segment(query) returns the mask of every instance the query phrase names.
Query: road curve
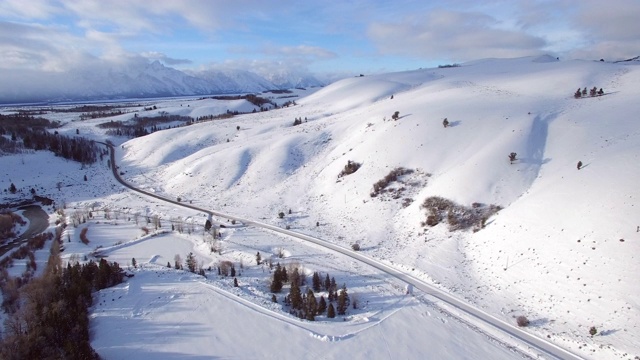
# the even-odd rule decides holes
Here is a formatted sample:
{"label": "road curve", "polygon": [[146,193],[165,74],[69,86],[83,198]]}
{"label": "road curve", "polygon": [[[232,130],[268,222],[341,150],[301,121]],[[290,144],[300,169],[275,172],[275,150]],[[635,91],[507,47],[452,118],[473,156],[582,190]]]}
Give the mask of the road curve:
{"label": "road curve", "polygon": [[180,202],[149,192],[139,189],[123,180],[119,175],[115,160],[115,150],[112,144],[100,143],[109,147],[113,174],[116,180],[129,189],[163,201],[219,217],[238,221],[248,226],[253,226],[273,231],[315,244],[340,253],[367,264],[383,272],[409,284],[418,289],[465,312],[470,315],[528,344],[557,359],[581,360],[583,358],[561,347],[527,332],[461,300],[444,291],[437,288],[415,277],[359,253],[332,243],[311,236],[264,223],[206,209]]}

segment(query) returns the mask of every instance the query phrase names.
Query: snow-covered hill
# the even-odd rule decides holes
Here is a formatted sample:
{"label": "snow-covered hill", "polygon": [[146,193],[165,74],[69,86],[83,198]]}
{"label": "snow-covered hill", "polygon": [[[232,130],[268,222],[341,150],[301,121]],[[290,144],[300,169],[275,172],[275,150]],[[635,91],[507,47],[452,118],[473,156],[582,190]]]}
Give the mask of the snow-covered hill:
{"label": "snow-covered hill", "polygon": [[[640,182],[639,64],[559,60],[546,56],[513,59],[484,59],[448,68],[428,69],[344,79],[299,99],[294,106],[166,130],[128,141],[116,137],[117,163],[127,180],[148,191],[213,209],[303,232],[346,247],[358,242],[362,253],[429,282],[513,325],[516,316],[525,315],[531,322],[525,330],[589,359],[636,359],[640,354],[640,290],[636,276],[640,271],[640,210],[637,187]],[[94,220],[90,225],[93,243],[85,247],[74,235],[65,253],[66,259],[101,246],[112,259],[123,261],[135,257],[147,267],[127,284],[101,292],[99,305],[94,308],[94,345],[102,356],[117,358],[134,354],[173,357],[215,355],[253,357],[258,349],[276,352],[286,344],[265,339],[263,328],[275,328],[297,344],[286,354],[293,359],[309,354],[334,358],[344,356],[335,349],[344,349],[348,355],[387,358],[518,358],[522,354],[506,352],[493,336],[483,344],[476,322],[460,323],[439,312],[440,305],[422,293],[408,300],[398,284],[350,259],[271,234],[237,226],[225,229],[224,256],[212,255],[200,231],[190,235],[166,232],[142,237],[130,214],[157,215],[165,221],[180,217],[196,224],[205,216],[129,193],[109,177],[105,158],[100,164],[78,170],[56,158],[28,154],[0,160],[5,177],[24,189],[50,182],[51,196],[66,202],[70,210],[104,206],[128,214],[117,221]],[[371,305],[343,322],[300,323],[270,303],[262,268],[248,266],[240,288],[233,290],[228,282],[210,281],[163,269],[172,254],[194,250],[207,265],[226,258],[249,265],[257,251],[274,255],[286,247],[286,261],[297,261],[348,280]],[[451,232],[445,219],[434,227],[422,225],[428,214],[420,205],[429,197],[440,196],[466,207],[494,204],[503,208],[479,226]],[[197,117],[231,110],[250,111],[254,108],[245,100],[176,99],[154,102],[157,111]],[[80,121],[65,113],[54,115],[67,124],[57,131],[104,139],[104,132],[94,126],[109,119]],[[374,185],[399,166],[414,171],[389,184],[386,193],[371,197]],[[604,96],[574,99],[575,89],[604,88]],[[362,164],[355,173],[339,176],[349,162]],[[236,344],[234,329],[255,341]],[[39,172],[28,177],[27,165],[36,159]],[[214,338],[225,350],[221,352],[206,346]],[[60,173],[41,172],[60,161]],[[72,185],[55,191],[56,182]],[[220,319],[239,326],[218,326]],[[225,314],[202,309],[224,308]],[[512,152],[518,153],[512,164],[507,157]],[[596,337],[588,334],[592,326],[598,330]],[[112,119],[128,120],[130,113]],[[80,181],[88,173],[90,182]]]}
{"label": "snow-covered hill", "polygon": [[[298,102],[299,106],[154,134],[125,143],[120,155],[131,181],[174,197],[193,198],[210,207],[248,217],[274,219],[278,212],[289,208],[306,215],[290,220],[292,226],[344,245],[359,242],[366,253],[423,276],[492,313],[510,320],[517,314],[526,314],[536,325],[530,330],[585,355],[638,353],[640,314],[638,283],[640,239],[637,185],[640,181],[640,125],[637,121],[640,71],[636,65],[583,61],[560,62],[550,57],[482,60],[451,68],[421,70],[341,80]],[[449,232],[445,224],[423,228],[426,212],[420,205],[428,196],[441,196],[468,207],[474,202],[500,205],[504,209],[489,219],[485,228],[477,232]],[[405,184],[401,199],[371,198],[372,185],[398,166],[418,170]],[[573,99],[575,88],[603,87],[605,96]],[[355,174],[337,178],[349,160],[363,164]],[[171,153],[179,147],[182,158],[165,162],[157,153]],[[601,337],[591,338],[587,332],[592,325],[603,332]],[[199,144],[213,143],[205,147],[184,147],[195,138]],[[517,152],[517,161],[510,165],[508,153]],[[297,117],[306,119],[300,126],[291,126]],[[399,120],[390,120],[393,112],[399,111]],[[403,208],[403,197],[413,201]],[[579,160],[585,165],[579,170],[575,167]],[[441,125],[447,117],[450,127]]]}

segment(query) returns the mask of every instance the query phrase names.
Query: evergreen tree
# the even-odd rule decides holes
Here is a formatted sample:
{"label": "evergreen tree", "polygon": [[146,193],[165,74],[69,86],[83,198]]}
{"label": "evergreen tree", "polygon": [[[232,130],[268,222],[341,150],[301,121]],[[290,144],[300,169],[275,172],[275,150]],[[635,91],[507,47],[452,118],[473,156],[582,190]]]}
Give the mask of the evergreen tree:
{"label": "evergreen tree", "polygon": [[[292,308],[295,309],[301,309],[302,307],[302,296],[301,291],[299,285],[296,281],[292,281],[289,296],[291,303]],[[295,274],[296,272],[297,268],[294,272]]]}
{"label": "evergreen tree", "polygon": [[17,189],[15,185],[13,184],[15,183],[11,183],[9,189],[9,191],[13,194],[15,194],[17,191]]}
{"label": "evergreen tree", "polygon": [[308,289],[307,292],[306,296],[305,307],[306,319],[310,321],[314,321],[318,308],[316,299],[312,289]]}
{"label": "evergreen tree", "polygon": [[271,282],[270,289],[271,293],[278,293],[282,290],[283,284],[282,277],[282,273],[280,264],[278,263],[275,270],[273,274],[273,278]]}
{"label": "evergreen tree", "polygon": [[171,268],[171,265],[169,261],[167,263],[167,267],[170,268]]}
{"label": "evergreen tree", "polygon": [[261,257],[260,252],[257,252],[256,257],[257,266],[258,265],[262,264],[261,263]]}
{"label": "evergreen tree", "polygon": [[230,271],[230,276],[234,277],[236,276],[236,272],[235,267],[232,263]]}
{"label": "evergreen tree", "polygon": [[132,258],[132,259],[131,263],[134,268],[137,268],[137,263],[135,258]]}
{"label": "evergreen tree", "polygon": [[321,286],[322,288],[320,276],[318,272],[314,272],[313,275],[312,280],[312,284],[313,290],[317,292],[320,291],[321,291]]}
{"label": "evergreen tree", "polygon": [[332,303],[330,303],[327,310],[327,317],[330,318],[335,318],[336,315],[335,310],[335,309]]}
{"label": "evergreen tree", "polygon": [[275,294],[272,294],[272,298],[271,299],[273,303],[277,303],[277,298]]}
{"label": "evergreen tree", "polygon": [[327,272],[324,282],[324,290],[327,291],[328,291],[331,285],[331,281],[328,273]]}
{"label": "evergreen tree", "polygon": [[238,287],[239,285],[238,286],[238,282],[237,278],[234,277],[234,282],[233,280],[234,287]]}
{"label": "evergreen tree", "polygon": [[337,285],[334,277],[332,277],[331,280],[330,285],[330,289],[332,289],[335,293],[337,289]]}
{"label": "evergreen tree", "polygon": [[337,314],[340,315],[345,315],[347,309],[349,305],[349,299],[347,291],[346,284],[343,284],[343,286],[341,290],[338,295],[337,304]]}
{"label": "evergreen tree", "polygon": [[318,315],[322,314],[326,311],[327,307],[326,301],[324,297],[325,296],[321,296],[318,304],[317,313]]}
{"label": "evergreen tree", "polygon": [[285,283],[289,282],[289,279],[288,274],[285,267],[282,267],[281,274],[281,278],[283,283]]}
{"label": "evergreen tree", "polygon": [[195,273],[196,272],[197,264],[195,257],[191,251],[187,256],[186,260],[186,264],[189,271],[193,273]]}
{"label": "evergreen tree", "polygon": [[289,280],[292,285],[295,283],[297,286],[301,286],[300,275],[297,268],[294,268],[290,275],[289,276]]}

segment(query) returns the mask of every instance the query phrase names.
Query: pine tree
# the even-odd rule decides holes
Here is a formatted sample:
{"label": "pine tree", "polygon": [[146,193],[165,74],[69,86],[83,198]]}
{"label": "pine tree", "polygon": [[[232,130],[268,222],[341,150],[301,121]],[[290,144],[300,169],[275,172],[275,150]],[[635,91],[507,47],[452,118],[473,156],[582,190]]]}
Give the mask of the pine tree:
{"label": "pine tree", "polygon": [[232,264],[230,272],[230,276],[235,277],[236,275],[236,273],[235,266]]}
{"label": "pine tree", "polygon": [[288,274],[285,267],[282,267],[281,274],[281,278],[283,283],[285,283],[289,282],[289,279]]}
{"label": "pine tree", "polygon": [[238,282],[237,278],[234,277],[234,282],[233,280],[234,287],[238,287],[239,285],[238,286]]}
{"label": "pine tree", "polygon": [[137,263],[135,258],[132,258],[132,259],[131,263],[134,268],[137,268]]}
{"label": "pine tree", "polygon": [[186,260],[186,264],[188,269],[190,272],[195,273],[197,265],[197,263],[195,257],[191,251],[187,256]]}
{"label": "pine tree", "polygon": [[330,303],[327,310],[327,317],[330,318],[335,318],[336,315],[334,307],[332,303]]}
{"label": "pine tree", "polygon": [[326,311],[327,307],[326,301],[324,297],[325,296],[321,296],[318,304],[317,313],[318,315],[322,314]]}
{"label": "pine tree", "polygon": [[282,278],[282,273],[281,268],[279,262],[276,267],[276,269],[273,274],[273,278],[271,282],[270,289],[271,293],[279,293],[282,289],[283,285]]}
{"label": "pine tree", "polygon": [[312,284],[313,290],[317,292],[321,290],[321,281],[320,276],[318,272],[314,272],[313,275],[312,280]]}
{"label": "pine tree", "polygon": [[[302,307],[302,296],[300,288],[298,283],[293,281],[292,280],[289,296],[291,303],[292,308],[295,309],[301,309]],[[296,270],[294,270],[294,273],[296,273]]]}
{"label": "pine tree", "polygon": [[343,284],[343,286],[341,290],[338,295],[337,304],[337,314],[340,315],[345,315],[349,304],[349,299],[347,291],[346,284]]}
{"label": "pine tree", "polygon": [[171,265],[169,261],[167,263],[167,267],[170,268],[171,268]]}
{"label": "pine tree", "polygon": [[9,191],[13,194],[15,194],[17,191],[17,189],[15,185],[13,184],[15,183],[11,183],[9,189]]}
{"label": "pine tree", "polygon": [[324,282],[324,290],[327,291],[328,291],[331,285],[331,283],[330,278],[328,273],[327,272]]}
{"label": "pine tree", "polygon": [[305,305],[306,319],[310,321],[314,321],[318,308],[316,299],[312,289],[308,289],[307,291]]}
{"label": "pine tree", "polygon": [[261,263],[261,257],[260,252],[257,252],[256,257],[257,266],[258,265],[262,264]]}

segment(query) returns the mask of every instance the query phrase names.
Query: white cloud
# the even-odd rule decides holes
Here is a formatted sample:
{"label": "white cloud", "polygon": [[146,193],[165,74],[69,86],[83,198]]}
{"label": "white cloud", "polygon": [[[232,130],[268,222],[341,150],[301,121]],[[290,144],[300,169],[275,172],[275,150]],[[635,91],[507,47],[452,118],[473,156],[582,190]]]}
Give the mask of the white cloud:
{"label": "white cloud", "polygon": [[190,64],[193,62],[188,59],[177,59],[169,57],[166,54],[158,52],[145,52],[139,55],[143,57],[150,60],[157,60],[162,62],[168,65],[175,65]]}
{"label": "white cloud", "polygon": [[576,3],[576,15],[572,19],[572,23],[578,31],[582,33],[585,45],[571,50],[570,52],[574,57],[589,58],[621,59],[640,55],[640,2],[633,0],[617,0],[606,3],[592,0],[586,0]]}
{"label": "white cloud", "polygon": [[381,54],[394,54],[428,58],[443,58],[459,60],[467,60],[486,57],[513,57],[527,55],[539,52],[546,45],[545,40],[540,37],[529,35],[521,31],[497,28],[498,22],[494,17],[478,12],[461,12],[445,10],[435,10],[423,15],[408,16],[398,22],[376,23],[369,27],[368,34]]}

